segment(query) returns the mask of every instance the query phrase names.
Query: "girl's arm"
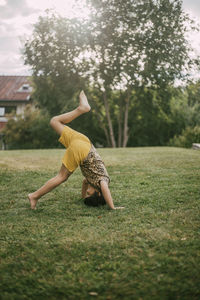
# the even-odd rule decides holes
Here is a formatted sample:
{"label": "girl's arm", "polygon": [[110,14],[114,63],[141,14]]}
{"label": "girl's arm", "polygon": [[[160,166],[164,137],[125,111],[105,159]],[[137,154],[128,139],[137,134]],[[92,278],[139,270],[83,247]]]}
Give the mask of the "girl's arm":
{"label": "girl's arm", "polygon": [[86,179],[84,177],[82,184],[82,197],[83,199],[86,198],[86,192],[88,187],[88,183]]}
{"label": "girl's arm", "polygon": [[106,181],[102,181],[100,182],[101,190],[101,191],[106,202],[108,206],[112,209],[122,209],[125,207],[115,207],[113,201],[110,190]]}

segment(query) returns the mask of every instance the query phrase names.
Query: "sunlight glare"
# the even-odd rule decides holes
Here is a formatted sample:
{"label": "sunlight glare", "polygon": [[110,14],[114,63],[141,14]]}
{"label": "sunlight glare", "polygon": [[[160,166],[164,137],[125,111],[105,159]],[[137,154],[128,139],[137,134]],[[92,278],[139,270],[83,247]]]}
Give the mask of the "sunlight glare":
{"label": "sunlight glare", "polygon": [[37,9],[41,11],[40,15],[41,14],[44,13],[46,9],[51,9],[55,10],[58,14],[64,17],[73,18],[75,17],[78,18],[84,19],[89,17],[90,12],[88,8],[86,8],[86,1],[84,0],[81,1],[71,0],[27,0],[28,5]]}
{"label": "sunlight glare", "polygon": [[0,6],[5,6],[6,4],[6,0],[0,0]]}

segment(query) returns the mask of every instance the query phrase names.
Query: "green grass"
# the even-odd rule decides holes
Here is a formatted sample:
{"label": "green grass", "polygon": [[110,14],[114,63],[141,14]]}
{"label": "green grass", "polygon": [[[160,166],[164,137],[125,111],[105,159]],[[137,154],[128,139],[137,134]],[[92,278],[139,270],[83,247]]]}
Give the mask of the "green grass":
{"label": "green grass", "polygon": [[104,160],[111,178],[111,191],[116,205],[125,206],[124,210],[111,211],[106,208],[86,208],[80,198],[82,177],[79,169],[70,177],[68,181],[41,199],[37,211],[30,211],[26,194],[40,187],[44,182],[57,173],[64,150],[0,151],[1,254],[0,281],[0,299],[100,299],[104,300],[121,299],[200,299],[200,216],[199,212],[200,202],[200,152],[186,149],[153,147],[151,148],[105,149],[99,151]]}

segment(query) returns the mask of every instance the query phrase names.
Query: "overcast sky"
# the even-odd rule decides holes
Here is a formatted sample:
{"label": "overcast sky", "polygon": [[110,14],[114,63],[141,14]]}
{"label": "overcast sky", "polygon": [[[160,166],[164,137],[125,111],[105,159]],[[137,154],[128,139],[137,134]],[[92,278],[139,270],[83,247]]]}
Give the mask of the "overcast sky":
{"label": "overcast sky", "polygon": [[[70,17],[75,15],[80,17],[87,14],[87,11],[79,7],[75,9],[73,7],[75,0],[0,0],[0,75],[30,75],[30,72],[27,66],[24,66],[23,60],[21,56],[20,49],[22,46],[20,39],[27,35],[31,35],[33,24],[37,22],[38,16],[44,14],[45,9],[52,8],[62,15]],[[183,0],[183,6],[186,12],[190,13],[193,18],[200,21],[200,0]],[[196,53],[200,54],[200,33],[190,36],[192,45],[196,48]],[[83,4],[84,0],[82,0]]]}

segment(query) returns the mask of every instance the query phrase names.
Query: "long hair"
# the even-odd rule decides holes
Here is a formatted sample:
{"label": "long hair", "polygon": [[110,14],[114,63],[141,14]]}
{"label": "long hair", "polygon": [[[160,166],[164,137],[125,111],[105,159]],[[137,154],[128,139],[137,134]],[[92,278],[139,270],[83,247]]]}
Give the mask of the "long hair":
{"label": "long hair", "polygon": [[91,196],[84,199],[84,201],[85,205],[90,206],[97,206],[95,207],[99,206],[107,204],[106,203],[106,202],[102,194],[99,197],[99,195],[95,190],[95,193]]}

